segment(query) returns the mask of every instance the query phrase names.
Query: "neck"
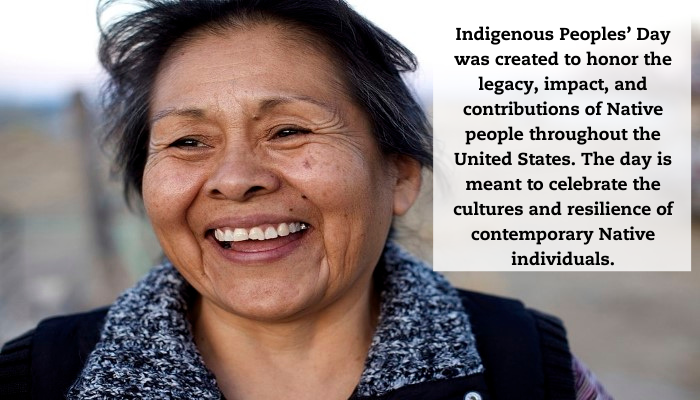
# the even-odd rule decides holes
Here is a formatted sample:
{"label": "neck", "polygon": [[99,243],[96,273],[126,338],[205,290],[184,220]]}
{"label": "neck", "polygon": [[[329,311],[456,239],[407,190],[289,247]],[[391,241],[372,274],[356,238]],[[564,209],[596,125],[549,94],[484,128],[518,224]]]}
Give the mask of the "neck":
{"label": "neck", "polygon": [[296,318],[273,322],[246,319],[232,314],[201,298],[195,303],[191,313],[195,341],[207,367],[215,374],[219,387],[227,398],[243,399],[290,398],[303,399],[332,398],[348,398],[359,381],[377,322],[379,302],[369,281],[358,295],[345,297],[325,307],[321,311],[307,314]]}

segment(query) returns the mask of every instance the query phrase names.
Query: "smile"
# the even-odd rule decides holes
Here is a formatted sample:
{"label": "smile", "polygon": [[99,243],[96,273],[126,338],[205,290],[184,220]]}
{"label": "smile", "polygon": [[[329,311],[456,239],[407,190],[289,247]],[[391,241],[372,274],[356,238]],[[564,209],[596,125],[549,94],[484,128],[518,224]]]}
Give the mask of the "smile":
{"label": "smile", "polygon": [[243,228],[228,228],[230,227],[217,228],[214,232],[215,238],[221,242],[236,242],[248,240],[261,240],[274,239],[281,236],[286,236],[293,233],[308,229],[308,224],[301,222],[293,222],[291,223],[280,223],[277,227],[271,226],[257,226],[249,229]]}
{"label": "smile", "polygon": [[214,230],[214,236],[221,246],[225,248],[230,248],[232,242],[254,241],[252,240],[262,241],[274,239],[306,230],[310,227],[306,222],[292,222],[290,223],[281,223],[277,225],[262,225],[249,228],[242,228],[222,227]]}

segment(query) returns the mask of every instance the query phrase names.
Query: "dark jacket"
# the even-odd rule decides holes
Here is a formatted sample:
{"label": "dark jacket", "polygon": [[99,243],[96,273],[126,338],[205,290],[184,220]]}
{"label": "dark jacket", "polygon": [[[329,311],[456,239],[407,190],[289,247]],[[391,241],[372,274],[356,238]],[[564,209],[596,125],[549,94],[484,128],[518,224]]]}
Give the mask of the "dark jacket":
{"label": "dark jacket", "polygon": [[[464,399],[467,393],[476,392],[484,399],[575,399],[570,355],[563,326],[558,319],[526,308],[518,301],[461,290],[460,295],[471,320],[478,350],[485,368],[485,373],[463,378],[411,385],[392,392],[381,399]],[[53,318],[42,321],[36,329],[6,344],[0,355],[0,399],[63,399],[71,384],[75,381],[98,338],[107,308],[102,308],[91,312]]]}

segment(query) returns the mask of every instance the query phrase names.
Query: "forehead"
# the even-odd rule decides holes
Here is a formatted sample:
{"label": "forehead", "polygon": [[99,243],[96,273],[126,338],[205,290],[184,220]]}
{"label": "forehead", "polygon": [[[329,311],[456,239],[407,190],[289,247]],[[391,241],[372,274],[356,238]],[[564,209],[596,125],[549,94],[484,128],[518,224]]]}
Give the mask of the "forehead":
{"label": "forehead", "polygon": [[164,106],[176,106],[183,102],[202,102],[202,92],[208,92],[209,101],[220,102],[226,98],[257,95],[303,96],[325,102],[351,102],[343,77],[343,72],[329,47],[317,39],[314,47],[314,39],[311,35],[278,23],[256,23],[245,26],[221,29],[214,32],[202,30],[173,46],[164,59],[157,73],[151,101],[151,111]]}

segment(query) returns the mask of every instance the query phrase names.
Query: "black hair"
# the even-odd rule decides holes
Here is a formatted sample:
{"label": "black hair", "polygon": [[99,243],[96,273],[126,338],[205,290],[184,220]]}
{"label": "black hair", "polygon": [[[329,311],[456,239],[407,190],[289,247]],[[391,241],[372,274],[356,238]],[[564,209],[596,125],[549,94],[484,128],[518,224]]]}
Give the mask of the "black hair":
{"label": "black hair", "polygon": [[[149,101],[158,69],[172,46],[200,29],[226,28],[236,22],[276,21],[299,27],[324,40],[340,59],[338,65],[343,69],[350,94],[370,119],[374,134],[381,150],[386,154],[399,154],[411,157],[425,167],[432,168],[432,136],[430,124],[424,111],[403,80],[400,74],[417,69],[416,57],[394,38],[355,12],[342,0],[140,0],[139,10],[114,21],[100,24],[101,37],[99,51],[99,59],[110,77],[101,94],[106,118],[106,141],[115,144],[115,170],[122,174],[127,201],[135,194],[141,195],[142,177],[148,153],[149,127],[148,119]],[[98,6],[98,22],[102,19],[107,10],[123,2],[117,0],[101,0]]]}

